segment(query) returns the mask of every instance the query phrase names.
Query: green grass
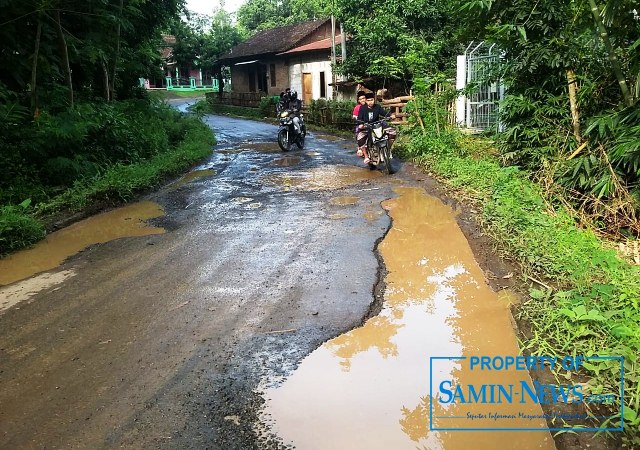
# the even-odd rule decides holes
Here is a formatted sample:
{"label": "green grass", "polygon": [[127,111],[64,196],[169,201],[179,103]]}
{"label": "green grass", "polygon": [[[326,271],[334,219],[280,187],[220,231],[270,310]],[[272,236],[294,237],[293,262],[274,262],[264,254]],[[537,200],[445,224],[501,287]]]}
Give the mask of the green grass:
{"label": "green grass", "polygon": [[210,93],[214,91],[211,89],[206,89],[202,88],[195,91],[178,91],[174,90],[166,91],[157,91],[164,93],[167,98],[177,98],[175,97],[184,98],[196,98],[200,97],[204,98],[205,93]]}
{"label": "green grass", "polygon": [[92,203],[99,202],[118,203],[132,199],[137,193],[157,186],[169,176],[179,173],[209,155],[214,141],[212,132],[207,126],[198,121],[194,122],[188,130],[184,140],[174,149],[157,155],[146,161],[129,165],[118,164],[110,167],[102,174],[94,178],[75,183],[73,187],[48,202],[39,204],[37,208],[37,217],[44,221],[61,211],[72,213],[80,211]]}
{"label": "green grass", "polygon": [[9,205],[0,207],[0,254],[7,253],[31,245],[44,237],[45,234],[44,225],[27,212],[27,205]]}
{"label": "green grass", "polygon": [[[524,277],[533,276],[544,281],[551,289],[534,284],[530,291],[530,299],[523,304],[519,312],[520,318],[529,321],[532,335],[525,337],[521,346],[534,354],[546,355],[625,356],[625,377],[624,396],[625,442],[631,446],[640,444],[640,392],[638,356],[640,352],[640,268],[623,261],[603,242],[590,231],[577,228],[573,219],[554,199],[544,198],[541,188],[527,178],[527,174],[514,167],[502,167],[487,150],[491,147],[483,140],[462,135],[454,131],[447,131],[438,136],[434,133],[413,136],[402,149],[405,156],[411,158],[463,196],[469,198],[481,208],[484,225],[506,252],[521,266]],[[592,393],[613,393],[619,403],[620,363],[609,361],[592,362],[584,366],[591,377],[589,388]],[[618,427],[620,418],[611,420],[609,426]]]}

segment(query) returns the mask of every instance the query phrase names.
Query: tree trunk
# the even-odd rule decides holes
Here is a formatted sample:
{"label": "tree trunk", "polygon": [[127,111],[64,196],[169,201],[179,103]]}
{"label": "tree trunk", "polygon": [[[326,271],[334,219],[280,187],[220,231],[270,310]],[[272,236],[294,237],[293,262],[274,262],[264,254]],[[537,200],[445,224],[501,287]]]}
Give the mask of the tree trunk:
{"label": "tree trunk", "polygon": [[57,31],[60,49],[62,56],[65,74],[65,79],[69,92],[68,96],[69,102],[70,107],[73,108],[74,104],[74,97],[72,80],[67,47],[66,40],[65,40],[61,24],[60,14],[60,10],[56,10],[55,15],[57,26]]}
{"label": "tree trunk", "polygon": [[101,60],[101,65],[103,70],[104,86],[104,93],[106,101],[110,101],[110,89],[109,76],[109,72],[107,66],[107,65],[104,60]]}
{"label": "tree trunk", "polygon": [[217,74],[218,78],[218,96],[221,103],[223,98],[224,78],[223,80],[222,66],[220,66],[219,65]]}
{"label": "tree trunk", "polygon": [[114,98],[115,86],[116,73],[118,62],[120,50],[121,23],[123,10],[123,6],[124,0],[120,0],[119,9],[119,14],[117,27],[116,38],[116,47],[112,65],[112,71],[109,88],[110,92],[110,98],[113,99]]}
{"label": "tree trunk", "polygon": [[38,110],[37,87],[37,69],[39,52],[42,28],[41,12],[39,12],[37,22],[37,29],[35,41],[35,45],[33,58],[31,78],[31,106],[33,114],[37,115]]}
{"label": "tree trunk", "polygon": [[577,103],[577,89],[576,85],[575,72],[570,68],[566,70],[568,86],[569,97],[572,120],[572,124],[574,136],[578,145],[581,144],[582,138],[581,134],[580,121],[580,116]]}
{"label": "tree trunk", "polygon": [[633,98],[629,90],[618,59],[611,44],[606,28],[601,18],[600,9],[594,0],[589,0],[589,4],[599,33],[605,45],[608,54],[608,58],[611,63],[614,73],[618,81],[625,103],[629,106],[633,106]]}
{"label": "tree trunk", "polygon": [[440,134],[440,129],[439,120],[438,107],[437,100],[434,107],[435,115],[436,130],[438,137]]}

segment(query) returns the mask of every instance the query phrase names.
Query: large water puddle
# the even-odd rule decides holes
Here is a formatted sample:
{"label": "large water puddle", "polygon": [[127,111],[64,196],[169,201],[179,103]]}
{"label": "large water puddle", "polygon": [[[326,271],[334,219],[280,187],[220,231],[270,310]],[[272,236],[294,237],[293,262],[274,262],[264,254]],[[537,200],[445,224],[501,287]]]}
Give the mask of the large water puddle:
{"label": "large water puddle", "polygon": [[360,199],[359,197],[355,196],[338,196],[330,199],[329,203],[332,205],[339,206],[345,206],[356,205]]}
{"label": "large water puddle", "polygon": [[88,218],[51,234],[30,249],[18,252],[0,260],[0,286],[9,284],[26,278],[38,273],[53,269],[59,265],[67,258],[93,244],[103,243],[119,238],[131,236],[140,236],[164,233],[164,229],[144,224],[144,220],[161,216],[165,213],[157,203],[146,201],[132,204]]}
{"label": "large water puddle", "polygon": [[170,186],[171,190],[175,190],[197,179],[215,175],[216,171],[213,169],[200,169],[202,170],[191,171],[184,175]]}
{"label": "large water puddle", "polygon": [[[498,448],[553,449],[554,443],[548,431],[430,431],[430,416],[433,415],[432,428],[468,428],[467,412],[504,414],[521,412],[533,415],[543,413],[537,405],[437,405],[436,395],[430,412],[430,357],[447,357],[481,355],[515,355],[519,353],[508,307],[509,302],[500,299],[486,284],[483,275],[463,234],[456,224],[452,210],[437,199],[426,195],[422,189],[398,187],[394,189],[400,196],[382,203],[393,219],[393,226],[378,248],[388,269],[382,312],[362,326],[327,342],[302,361],[298,369],[281,384],[273,386],[266,381],[262,388],[266,402],[261,421],[270,431],[298,449],[494,449]],[[432,383],[437,388],[446,379],[460,385],[531,383],[528,371],[504,371],[489,373],[470,372],[463,369],[458,360],[433,360]],[[545,420],[512,420],[506,426],[503,421],[477,419],[470,427],[507,427],[545,428]]]}
{"label": "large water puddle", "polygon": [[273,165],[281,167],[292,167],[297,165],[301,163],[302,159],[300,156],[290,156],[288,155],[281,158],[279,158],[273,161],[272,162]]}
{"label": "large water puddle", "polygon": [[264,177],[264,180],[269,183],[279,185],[288,188],[292,188],[302,190],[318,190],[339,189],[383,176],[381,172],[358,167],[339,165],[327,165],[307,171],[303,171],[280,173]]}

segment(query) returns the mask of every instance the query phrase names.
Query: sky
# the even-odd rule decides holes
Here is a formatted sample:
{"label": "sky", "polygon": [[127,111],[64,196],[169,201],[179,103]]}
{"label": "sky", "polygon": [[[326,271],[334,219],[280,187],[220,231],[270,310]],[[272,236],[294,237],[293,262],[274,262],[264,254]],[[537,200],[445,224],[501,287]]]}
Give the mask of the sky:
{"label": "sky", "polygon": [[188,9],[194,11],[198,13],[211,15],[214,8],[218,8],[223,1],[225,5],[224,9],[230,13],[236,12],[239,7],[246,1],[244,0],[187,0],[186,3]]}

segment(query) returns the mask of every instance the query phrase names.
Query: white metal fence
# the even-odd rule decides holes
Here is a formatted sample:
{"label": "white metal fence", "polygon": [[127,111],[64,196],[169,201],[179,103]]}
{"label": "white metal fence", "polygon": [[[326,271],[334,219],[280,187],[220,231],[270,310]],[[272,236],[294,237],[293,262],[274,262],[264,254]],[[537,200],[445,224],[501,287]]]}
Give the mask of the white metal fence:
{"label": "white metal fence", "polygon": [[504,98],[504,87],[500,81],[496,81],[497,71],[501,57],[498,49],[493,45],[488,45],[484,42],[472,42],[467,48],[464,55],[457,56],[457,70],[456,89],[467,89],[467,94],[458,98],[456,104],[456,120],[459,125],[478,132],[493,128],[501,129],[498,120],[498,102]]}

